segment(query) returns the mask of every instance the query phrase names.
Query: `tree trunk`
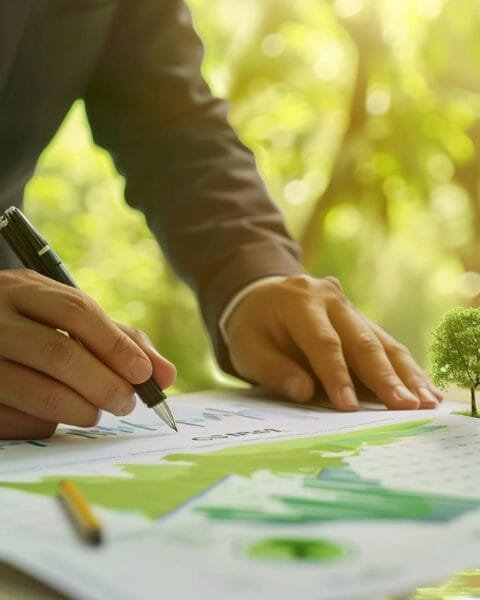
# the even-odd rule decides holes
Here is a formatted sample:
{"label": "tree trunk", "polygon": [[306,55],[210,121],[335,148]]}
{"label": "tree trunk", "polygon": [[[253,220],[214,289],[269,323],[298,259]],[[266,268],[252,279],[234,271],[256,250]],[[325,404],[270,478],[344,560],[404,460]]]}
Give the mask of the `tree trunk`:
{"label": "tree trunk", "polygon": [[476,404],[475,392],[475,388],[472,386],[470,387],[471,397],[471,415],[472,417],[476,417],[478,416]]}

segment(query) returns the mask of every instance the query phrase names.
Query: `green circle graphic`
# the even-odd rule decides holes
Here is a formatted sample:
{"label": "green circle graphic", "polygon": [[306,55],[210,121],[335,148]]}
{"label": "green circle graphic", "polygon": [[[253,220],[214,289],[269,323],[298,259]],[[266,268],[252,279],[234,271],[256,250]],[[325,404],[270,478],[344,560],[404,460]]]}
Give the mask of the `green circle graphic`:
{"label": "green circle graphic", "polygon": [[300,538],[265,538],[257,541],[250,546],[247,553],[252,557],[271,560],[286,560],[316,562],[324,562],[336,560],[342,557],[346,554],[346,550],[338,544],[324,539]]}

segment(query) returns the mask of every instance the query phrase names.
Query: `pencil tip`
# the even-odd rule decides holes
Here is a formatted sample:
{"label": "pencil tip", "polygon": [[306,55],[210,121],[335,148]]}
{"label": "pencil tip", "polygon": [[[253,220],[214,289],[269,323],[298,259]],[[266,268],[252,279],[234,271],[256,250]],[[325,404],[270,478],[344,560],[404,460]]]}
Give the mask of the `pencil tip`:
{"label": "pencil tip", "polygon": [[93,546],[98,546],[102,544],[103,543],[103,539],[102,534],[100,530],[95,530],[86,536],[86,542]]}

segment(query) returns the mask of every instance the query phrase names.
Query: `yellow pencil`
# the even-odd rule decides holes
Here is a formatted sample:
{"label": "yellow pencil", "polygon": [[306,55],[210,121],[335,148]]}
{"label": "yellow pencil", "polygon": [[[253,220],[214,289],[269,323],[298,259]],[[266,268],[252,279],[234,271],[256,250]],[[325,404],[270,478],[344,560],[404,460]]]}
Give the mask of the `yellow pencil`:
{"label": "yellow pencil", "polygon": [[66,480],[59,481],[59,498],[69,518],[73,524],[77,532],[85,542],[94,545],[99,545],[102,541],[102,535],[100,523],[96,518],[86,500],[77,487],[73,482]]}

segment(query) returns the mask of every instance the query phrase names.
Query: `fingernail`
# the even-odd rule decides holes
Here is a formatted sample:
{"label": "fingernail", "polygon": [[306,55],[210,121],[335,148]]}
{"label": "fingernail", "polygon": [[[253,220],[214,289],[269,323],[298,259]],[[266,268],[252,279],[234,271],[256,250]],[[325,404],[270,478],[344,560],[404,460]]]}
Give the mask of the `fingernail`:
{"label": "fingernail", "polygon": [[349,386],[345,386],[339,391],[340,400],[342,407],[348,410],[354,410],[358,409],[359,405],[356,396],[355,391]]}
{"label": "fingernail", "polygon": [[150,338],[145,332],[141,331],[141,336],[143,341],[149,348],[151,350],[156,354],[160,356],[161,356]]}
{"label": "fingernail", "polygon": [[406,405],[410,405],[416,408],[419,406],[419,401],[406,387],[402,386],[397,386],[394,390],[396,399],[402,401]]}
{"label": "fingernail", "polygon": [[287,379],[284,385],[285,394],[290,398],[298,402],[304,401],[303,395],[304,391],[305,384],[303,379],[297,376],[294,376]]}
{"label": "fingernail", "polygon": [[129,372],[131,379],[135,382],[143,382],[151,376],[152,372],[152,367],[151,362],[141,356],[137,356],[130,365]]}
{"label": "fingernail", "polygon": [[438,402],[436,398],[432,392],[425,386],[422,386],[417,389],[417,393],[424,405],[430,406],[434,408],[438,406]]}

